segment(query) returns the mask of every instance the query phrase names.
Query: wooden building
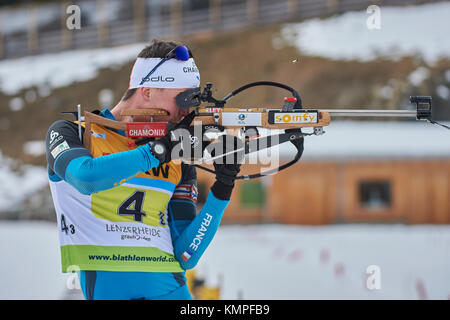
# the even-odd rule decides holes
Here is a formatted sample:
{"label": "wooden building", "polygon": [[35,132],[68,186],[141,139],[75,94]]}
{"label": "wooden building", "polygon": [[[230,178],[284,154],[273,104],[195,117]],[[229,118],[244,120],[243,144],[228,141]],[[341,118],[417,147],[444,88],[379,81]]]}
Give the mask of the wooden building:
{"label": "wooden building", "polygon": [[[293,224],[321,225],[325,224],[363,222],[419,224],[450,224],[450,135],[447,130],[427,123],[409,122],[390,122],[386,123],[374,122],[341,122],[330,125],[323,136],[306,137],[303,158],[295,165],[274,175],[259,179],[237,182],[230,204],[224,215],[223,221],[229,223],[261,223],[265,222]],[[199,192],[199,203],[203,201],[214,179],[214,175],[198,170]],[[281,158],[287,159],[289,154],[294,155],[293,148],[288,145],[280,149]],[[243,164],[243,172],[259,172],[261,165]]]}

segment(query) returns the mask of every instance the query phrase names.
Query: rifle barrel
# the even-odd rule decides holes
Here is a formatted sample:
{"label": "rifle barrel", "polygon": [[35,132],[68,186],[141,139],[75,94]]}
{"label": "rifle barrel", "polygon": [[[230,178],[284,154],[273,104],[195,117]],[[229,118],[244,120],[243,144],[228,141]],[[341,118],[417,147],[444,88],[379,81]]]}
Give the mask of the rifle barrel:
{"label": "rifle barrel", "polygon": [[319,111],[328,113],[332,116],[351,116],[374,117],[417,117],[417,110],[384,110],[380,109],[376,110],[364,109],[319,109]]}

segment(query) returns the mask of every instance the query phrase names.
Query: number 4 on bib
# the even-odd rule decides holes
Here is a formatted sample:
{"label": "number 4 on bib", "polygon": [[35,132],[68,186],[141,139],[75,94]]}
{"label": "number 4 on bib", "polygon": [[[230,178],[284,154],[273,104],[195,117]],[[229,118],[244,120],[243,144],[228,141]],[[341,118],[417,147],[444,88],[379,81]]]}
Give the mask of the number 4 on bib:
{"label": "number 4 on bib", "polygon": [[121,215],[133,215],[135,221],[142,222],[142,217],[147,215],[142,211],[143,201],[144,203],[145,192],[141,191],[136,191],[128,198],[122,203],[118,209],[118,214]]}

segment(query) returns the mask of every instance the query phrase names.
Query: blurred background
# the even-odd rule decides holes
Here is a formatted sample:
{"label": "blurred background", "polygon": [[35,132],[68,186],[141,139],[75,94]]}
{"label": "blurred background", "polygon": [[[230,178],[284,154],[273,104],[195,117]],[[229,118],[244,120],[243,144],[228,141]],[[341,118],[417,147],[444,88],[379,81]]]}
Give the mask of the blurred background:
{"label": "blurred background", "polygon": [[[201,83],[214,82],[214,95],[220,98],[241,85],[262,80],[282,82],[298,90],[306,107],[325,108],[414,109],[409,103],[409,95],[428,95],[433,97],[433,118],[448,125],[450,118],[450,1],[388,0],[182,0],[1,1],[0,7],[0,299],[82,299],[74,274],[61,274],[56,218],[47,180],[44,139],[48,127],[54,120],[71,117],[61,115],[61,111],[73,111],[78,103],[86,111],[114,107],[128,87],[129,75],[137,54],[153,38],[181,41],[191,48],[201,73]],[[303,159],[288,170],[257,180],[238,182],[218,233],[199,264],[189,275],[191,288],[198,299],[450,299],[450,132],[441,127],[411,119],[334,119],[324,135],[306,138]],[[235,107],[281,107],[285,92],[270,87],[253,89],[232,99]],[[214,177],[199,171],[199,209],[205,200]],[[282,146],[283,162],[292,159],[295,153],[291,146]],[[244,172],[257,172],[265,166],[245,165]]]}

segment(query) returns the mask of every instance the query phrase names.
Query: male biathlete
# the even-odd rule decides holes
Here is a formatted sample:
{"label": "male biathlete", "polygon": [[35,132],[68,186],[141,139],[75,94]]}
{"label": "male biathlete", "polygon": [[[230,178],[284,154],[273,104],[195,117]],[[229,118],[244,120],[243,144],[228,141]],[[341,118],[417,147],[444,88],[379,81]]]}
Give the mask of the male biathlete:
{"label": "male biathlete", "polygon": [[[91,125],[91,150],[86,149],[80,140],[78,123],[59,119],[49,127],[46,139],[48,170],[51,191],[57,215],[63,273],[78,269],[83,293],[86,299],[192,299],[186,284],[185,271],[194,267],[215,235],[225,209],[228,205],[236,177],[240,169],[239,163],[223,164],[215,163],[216,179],[200,212],[196,213],[197,187],[195,167],[187,164],[178,164],[171,160],[170,154],[175,144],[169,133],[159,140],[158,146],[151,143],[138,146],[122,132],[95,124]],[[155,40],[140,52],[131,72],[129,88],[119,103],[111,110],[105,109],[96,113],[111,120],[129,122],[129,117],[121,115],[122,111],[129,109],[163,109],[167,111],[175,128],[187,128],[194,117],[188,110],[179,108],[176,102],[177,95],[200,86],[200,76],[190,51],[185,47],[183,52],[176,43]]]}

